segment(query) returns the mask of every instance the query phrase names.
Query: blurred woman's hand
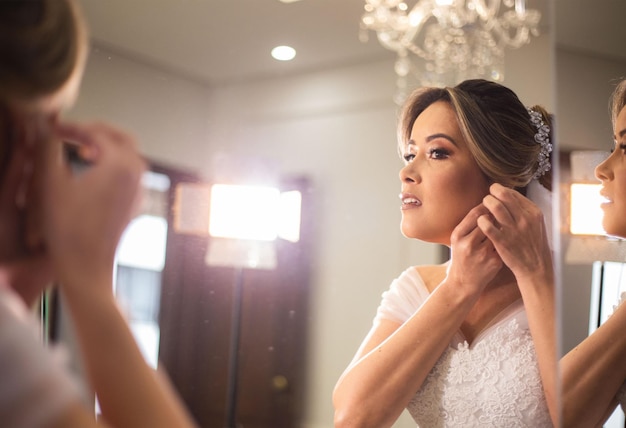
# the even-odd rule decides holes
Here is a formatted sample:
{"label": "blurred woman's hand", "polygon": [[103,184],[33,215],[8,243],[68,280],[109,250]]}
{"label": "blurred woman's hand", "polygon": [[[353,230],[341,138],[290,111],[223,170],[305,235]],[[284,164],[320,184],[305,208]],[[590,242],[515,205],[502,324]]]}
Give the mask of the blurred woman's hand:
{"label": "blurred woman's hand", "polygon": [[[62,284],[88,284],[93,282],[94,277],[111,279],[116,249],[120,238],[136,209],[139,201],[141,177],[146,168],[145,162],[137,150],[135,140],[127,134],[109,125],[101,123],[85,124],[61,123],[56,126],[55,135],[58,139],[44,147],[43,154],[43,174],[39,175],[41,195],[43,232],[47,248],[54,265],[55,273]],[[82,161],[87,165],[77,170],[73,168],[66,156],[64,144],[72,144]]]}

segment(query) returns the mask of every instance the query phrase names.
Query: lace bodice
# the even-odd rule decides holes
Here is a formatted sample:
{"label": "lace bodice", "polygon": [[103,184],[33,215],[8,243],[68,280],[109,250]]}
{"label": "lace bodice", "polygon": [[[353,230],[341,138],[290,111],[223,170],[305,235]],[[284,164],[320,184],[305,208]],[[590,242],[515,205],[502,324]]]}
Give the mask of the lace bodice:
{"label": "lace bodice", "polygon": [[[407,407],[419,427],[428,428],[453,427],[531,427],[536,428],[552,426],[539,374],[534,345],[529,331],[523,303],[519,300],[504,311],[469,346],[459,331],[455,336]],[[376,316],[404,323],[421,306],[428,294],[426,287],[415,269],[409,269],[402,274],[383,295],[383,299]]]}
{"label": "lace bodice", "polygon": [[537,367],[533,342],[528,331],[521,328],[515,317],[494,328],[493,332],[470,348],[466,341],[459,345],[458,350],[450,346],[440,358],[420,389],[411,401],[407,408],[420,427],[436,428],[441,427],[535,427],[550,426],[550,419]]}

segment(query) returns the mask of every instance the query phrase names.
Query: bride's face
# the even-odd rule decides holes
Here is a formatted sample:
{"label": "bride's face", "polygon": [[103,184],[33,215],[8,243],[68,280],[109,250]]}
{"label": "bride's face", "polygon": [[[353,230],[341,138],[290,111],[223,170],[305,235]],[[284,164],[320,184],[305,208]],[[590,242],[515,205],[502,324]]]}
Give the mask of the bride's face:
{"label": "bride's face", "polygon": [[604,212],[603,226],[607,234],[615,236],[626,237],[626,106],[620,112],[615,123],[614,135],[615,143],[614,150],[608,158],[596,167],[595,176],[602,181],[602,188],[601,193],[607,200],[601,205]]}
{"label": "bride's face", "polygon": [[489,192],[489,182],[472,155],[458,125],[455,114],[451,106],[446,102],[439,101],[434,103],[424,110],[415,120],[409,140],[403,150],[406,166],[399,172],[402,185],[402,217],[401,230],[405,236],[429,242],[450,245],[450,237],[454,229],[472,208],[478,205]]}

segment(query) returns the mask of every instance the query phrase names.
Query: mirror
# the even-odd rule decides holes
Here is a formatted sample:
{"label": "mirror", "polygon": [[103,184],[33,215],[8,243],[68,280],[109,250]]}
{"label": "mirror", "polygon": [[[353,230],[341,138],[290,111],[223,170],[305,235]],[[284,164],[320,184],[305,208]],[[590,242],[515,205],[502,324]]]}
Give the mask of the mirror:
{"label": "mirror", "polygon": [[[615,1],[607,2],[601,6],[591,0],[575,1],[555,0],[556,30],[556,85],[558,121],[558,142],[561,153],[561,216],[562,220],[561,239],[561,309],[562,353],[566,353],[586,337],[591,329],[598,325],[598,318],[604,319],[618,301],[619,292],[604,290],[604,304],[609,308],[600,314],[600,269],[603,263],[593,263],[604,256],[587,254],[572,262],[578,240],[585,238],[573,238],[567,231],[568,192],[572,175],[569,167],[570,151],[593,150],[609,152],[613,144],[612,129],[608,109],[608,100],[616,83],[626,76],[626,54],[623,48],[623,42],[626,38],[626,30],[619,20],[626,12],[626,3]],[[605,285],[618,284],[622,263],[605,270]],[[623,416],[614,415],[606,426],[624,426]],[[592,169],[598,161],[594,160],[589,167],[590,180],[594,181]],[[608,278],[614,268],[618,273],[617,277]]]}
{"label": "mirror", "polygon": [[[91,27],[92,48],[79,101],[70,116],[80,120],[103,119],[134,132],[146,156],[158,166],[209,182],[217,179],[217,159],[226,156],[249,170],[265,164],[281,177],[306,177],[302,214],[310,218],[306,276],[309,282],[306,309],[292,315],[303,318],[306,351],[298,361],[304,372],[303,390],[295,391],[292,426],[332,427],[331,393],[335,383],[369,329],[383,291],[408,265],[438,263],[442,258],[441,248],[405,239],[399,232],[398,173],[401,163],[396,153],[395,131],[397,107],[393,101],[396,81],[393,69],[394,55],[381,47],[372,35],[369,43],[360,43],[358,23],[363,10],[363,0],[304,0],[296,2],[245,0],[221,2],[157,0],[128,2],[123,0],[81,0]],[[548,2],[528,1],[528,7],[542,9],[541,35],[521,49],[506,51],[505,84],[515,90],[526,104],[541,104],[554,111],[553,70],[554,61],[552,19]],[[272,46],[291,42],[299,53],[292,63],[277,63],[268,56]],[[200,364],[217,357],[211,352],[219,344],[198,340],[196,360]],[[288,389],[292,380],[277,373],[269,379],[277,389]],[[223,331],[230,325],[229,311],[219,312]],[[197,373],[209,382],[214,374],[208,369]],[[398,421],[397,426],[415,426],[408,418]],[[181,320],[190,315],[188,308],[179,308]],[[213,400],[224,402],[223,394]]]}

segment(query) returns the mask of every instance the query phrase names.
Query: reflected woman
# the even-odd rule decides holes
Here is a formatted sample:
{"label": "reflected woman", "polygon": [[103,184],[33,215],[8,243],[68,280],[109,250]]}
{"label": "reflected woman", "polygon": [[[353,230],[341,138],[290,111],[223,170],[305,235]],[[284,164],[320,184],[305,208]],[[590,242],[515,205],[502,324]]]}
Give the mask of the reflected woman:
{"label": "reflected woman", "polygon": [[371,329],[335,387],[333,398],[336,427],[390,427],[406,407],[420,427],[496,426],[507,427],[523,426],[544,427],[558,425],[553,264],[542,211],[522,194],[527,188],[547,192],[550,186],[550,117],[539,105],[528,110],[511,90],[496,83],[471,79],[451,88],[422,88],[411,94],[402,111],[398,128],[399,142],[405,165],[400,172],[401,188],[402,232],[406,237],[449,246],[452,258],[443,265],[411,267],[402,273],[384,294]]}
{"label": "reflected woman", "polygon": [[[562,358],[560,366],[563,392],[563,422],[565,427],[591,427],[602,426],[603,422],[609,417],[619,402],[626,405],[624,385],[626,377],[626,305],[620,304],[610,318],[584,341]],[[596,168],[595,174],[602,182],[602,195],[608,200],[601,205],[604,212],[603,227],[607,234],[626,239],[626,80],[623,80],[616,88],[611,98],[610,105],[614,136],[614,147],[610,156]]]}

